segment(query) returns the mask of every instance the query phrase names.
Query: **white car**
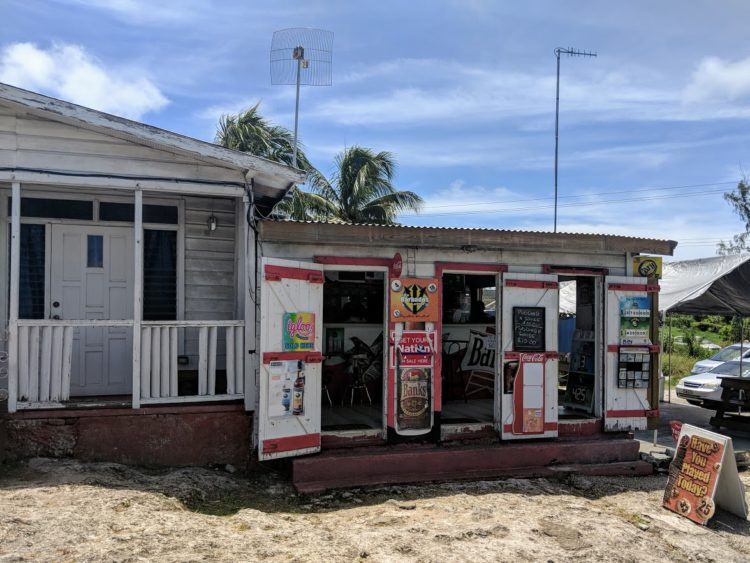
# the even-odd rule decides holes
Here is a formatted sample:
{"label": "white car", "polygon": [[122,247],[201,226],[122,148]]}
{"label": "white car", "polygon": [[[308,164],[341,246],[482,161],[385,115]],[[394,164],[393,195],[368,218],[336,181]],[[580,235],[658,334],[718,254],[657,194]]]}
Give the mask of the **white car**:
{"label": "white car", "polygon": [[709,358],[696,362],[691,371],[691,375],[707,372],[721,364],[728,361],[738,360],[742,352],[743,359],[750,358],[750,343],[746,342],[743,346],[739,343],[728,346],[724,348]]}
{"label": "white car", "polygon": [[741,377],[750,379],[750,360],[746,361],[731,361],[722,363],[710,371],[701,374],[685,376],[675,387],[677,396],[685,399],[691,404],[711,409],[715,409],[721,401],[721,377],[740,377],[740,365],[742,373]]}

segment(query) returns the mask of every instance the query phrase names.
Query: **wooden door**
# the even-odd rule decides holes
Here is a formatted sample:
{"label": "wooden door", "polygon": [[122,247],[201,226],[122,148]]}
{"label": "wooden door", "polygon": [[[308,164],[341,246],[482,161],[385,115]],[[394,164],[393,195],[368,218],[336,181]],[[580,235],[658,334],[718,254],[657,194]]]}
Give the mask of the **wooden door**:
{"label": "wooden door", "polygon": [[508,273],[503,275],[502,294],[502,324],[501,337],[502,349],[500,413],[496,417],[503,440],[530,439],[544,437],[555,437],[558,433],[558,330],[559,304],[558,281],[555,275]]}
{"label": "wooden door", "polygon": [[658,286],[648,286],[646,278],[636,277],[608,276],[605,280],[606,289],[605,304],[605,332],[606,352],[604,382],[604,429],[608,431],[626,431],[647,429],[647,417],[658,416],[656,408],[650,406],[648,392],[652,362],[658,362],[658,346],[652,345],[650,338],[651,330],[650,319],[653,302],[651,298],[652,291],[658,290]]}
{"label": "wooden door", "polygon": [[264,258],[262,263],[260,348],[261,356],[258,414],[258,453],[260,461],[320,452],[321,438],[322,341],[323,270],[321,265],[294,261]]}
{"label": "wooden door", "polygon": [[[133,319],[133,230],[127,227],[105,227],[66,225],[51,225],[49,316],[54,319],[72,320],[89,319]],[[91,328],[80,327],[75,330],[71,378],[71,396],[130,394],[132,386],[132,331],[131,327]]]}

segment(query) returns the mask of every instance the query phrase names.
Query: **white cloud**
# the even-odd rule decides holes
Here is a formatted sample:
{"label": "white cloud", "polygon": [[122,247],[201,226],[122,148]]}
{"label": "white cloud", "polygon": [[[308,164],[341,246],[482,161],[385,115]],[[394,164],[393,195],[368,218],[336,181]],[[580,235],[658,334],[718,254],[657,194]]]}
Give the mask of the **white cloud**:
{"label": "white cloud", "polygon": [[142,69],[118,67],[109,68],[92,56],[81,46],[66,44],[53,44],[49,49],[43,49],[32,43],[14,43],[4,47],[0,52],[0,81],[23,88],[51,95],[78,104],[133,119],[139,119],[147,112],[159,110],[168,104],[168,100]]}
{"label": "white cloud", "polygon": [[[572,195],[563,195],[559,200],[558,228],[562,232],[609,234],[677,240],[678,244],[675,259],[684,259],[714,255],[719,241],[731,239],[732,234],[742,231],[742,226],[722,200],[722,188],[699,188],[680,190],[692,196],[679,196],[674,192],[639,192],[623,196],[600,190],[589,190]],[[551,191],[542,195],[537,191],[529,193],[503,187],[488,187],[455,180],[446,187],[426,196],[424,212],[418,215],[404,214],[398,219],[405,224],[551,231],[553,214]],[[667,199],[644,199],[663,196]]]}
{"label": "white cloud", "polygon": [[180,22],[194,19],[199,14],[199,9],[207,7],[207,2],[200,0],[160,0],[156,1],[148,0],[56,0],[62,3],[98,9],[109,12],[120,18],[144,23],[155,22]]}
{"label": "white cloud", "polygon": [[685,98],[687,102],[739,100],[750,95],[750,57],[733,62],[714,57],[710,57],[702,60],[693,74],[692,79],[685,91]]}
{"label": "white cloud", "polygon": [[[512,122],[520,128],[538,128],[539,119],[554,114],[555,79],[552,73],[519,72],[484,66],[470,66],[447,60],[425,59],[394,59],[345,73],[337,82],[347,89],[347,94],[316,103],[312,113],[320,119],[346,125],[391,126],[409,127],[422,123]],[[706,120],[721,118],[750,118],[750,107],[740,103],[716,105],[716,94],[735,102],[750,92],[750,58],[734,63],[728,63],[714,58],[701,62],[690,82],[679,84],[639,68],[625,68],[616,72],[599,68],[568,68],[561,83],[561,103],[565,122],[637,120],[641,121]]]}

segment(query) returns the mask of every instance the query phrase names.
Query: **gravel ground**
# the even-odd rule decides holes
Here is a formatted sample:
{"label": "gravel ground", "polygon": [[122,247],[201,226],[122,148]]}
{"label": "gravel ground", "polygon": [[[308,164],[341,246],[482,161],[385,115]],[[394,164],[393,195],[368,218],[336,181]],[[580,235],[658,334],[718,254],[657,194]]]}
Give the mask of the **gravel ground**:
{"label": "gravel ground", "polygon": [[[529,479],[355,489],[316,496],[297,496],[284,479],[270,472],[243,477],[218,470],[188,468],[156,471],[122,465],[42,459],[0,469],[0,561],[101,561],[159,560],[164,561],[236,560],[335,561],[521,561],[750,561],[750,523],[720,511],[709,527],[701,527],[660,507],[666,477],[628,478],[569,477],[560,481]],[[750,483],[750,473],[741,474],[746,488]]]}

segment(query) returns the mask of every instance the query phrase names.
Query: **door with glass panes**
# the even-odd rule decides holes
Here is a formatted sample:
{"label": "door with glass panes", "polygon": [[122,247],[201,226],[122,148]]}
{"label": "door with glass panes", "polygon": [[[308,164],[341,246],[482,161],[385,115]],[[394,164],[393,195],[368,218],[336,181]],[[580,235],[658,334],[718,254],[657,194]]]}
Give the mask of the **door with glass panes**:
{"label": "door with glass panes", "polygon": [[[50,275],[49,318],[66,320],[83,319],[133,319],[133,229],[129,227],[105,227],[70,225],[51,225],[50,242]],[[80,327],[75,330],[71,380],[71,396],[130,394],[132,382],[132,327]]]}

